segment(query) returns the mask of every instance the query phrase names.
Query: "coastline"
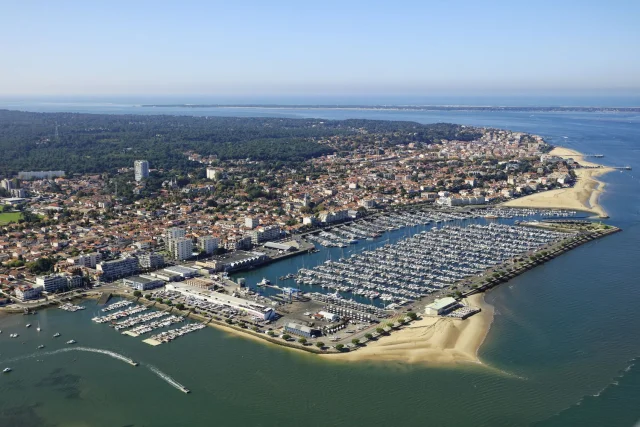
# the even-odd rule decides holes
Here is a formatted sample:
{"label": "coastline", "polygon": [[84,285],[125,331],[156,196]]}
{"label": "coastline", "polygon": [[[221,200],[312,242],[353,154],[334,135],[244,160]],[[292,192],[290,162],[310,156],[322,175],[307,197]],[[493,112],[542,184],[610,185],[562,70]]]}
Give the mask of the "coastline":
{"label": "coastline", "polygon": [[604,192],[605,184],[596,178],[614,170],[614,169],[584,160],[583,154],[574,150],[562,147],[556,147],[549,153],[566,159],[571,157],[581,165],[589,167],[576,169],[576,182],[573,187],[551,190],[537,193],[509,201],[500,205],[507,207],[542,208],[577,210],[591,213],[603,217],[608,217],[607,213],[599,203],[599,197]]}
{"label": "coastline", "polygon": [[483,364],[478,356],[478,352],[488,333],[494,317],[494,308],[484,301],[484,293],[479,293],[468,297],[467,301],[469,305],[481,308],[482,311],[465,320],[437,317],[424,317],[388,335],[379,337],[375,340],[367,342],[365,346],[355,351],[346,353],[321,355],[321,357],[330,360],[356,362],[365,361],[399,362],[404,363],[434,365],[451,365],[463,363],[472,363]]}

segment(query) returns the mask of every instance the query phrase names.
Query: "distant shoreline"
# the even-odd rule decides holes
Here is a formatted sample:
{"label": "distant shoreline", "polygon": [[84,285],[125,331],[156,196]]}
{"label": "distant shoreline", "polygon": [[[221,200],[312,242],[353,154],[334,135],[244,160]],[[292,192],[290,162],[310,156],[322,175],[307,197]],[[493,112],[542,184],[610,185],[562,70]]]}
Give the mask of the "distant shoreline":
{"label": "distant shoreline", "polygon": [[510,207],[560,209],[578,210],[595,214],[603,218],[609,217],[607,213],[599,203],[599,199],[605,188],[605,184],[596,178],[614,170],[614,169],[584,160],[584,155],[580,152],[562,147],[556,147],[549,153],[566,159],[573,158],[582,166],[588,167],[575,169],[577,182],[571,187],[540,192],[505,202],[501,206]]}
{"label": "distant shoreline", "polygon": [[351,105],[329,104],[325,105],[321,104],[294,104],[290,105],[282,104],[143,104],[138,107],[149,108],[213,108],[278,109],[306,109],[310,110],[319,109],[354,110],[406,111],[496,111],[519,112],[636,112],[640,112],[640,107],[600,107],[594,106],[590,107],[574,106],[533,106],[529,107],[517,106],[489,106],[447,105]]}

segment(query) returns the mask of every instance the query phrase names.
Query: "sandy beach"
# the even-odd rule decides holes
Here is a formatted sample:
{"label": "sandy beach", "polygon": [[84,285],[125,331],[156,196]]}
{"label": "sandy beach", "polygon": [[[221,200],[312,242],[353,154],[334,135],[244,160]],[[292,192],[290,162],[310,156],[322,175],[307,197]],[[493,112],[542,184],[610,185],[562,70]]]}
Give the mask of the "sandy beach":
{"label": "sandy beach", "polygon": [[418,364],[437,365],[464,363],[480,363],[477,353],[487,334],[493,319],[493,307],[484,302],[484,294],[477,294],[468,298],[467,304],[482,308],[481,312],[465,320],[433,317],[425,317],[400,330],[368,343],[364,347],[352,352],[340,354],[322,355],[323,358],[348,361],[389,361]]}
{"label": "sandy beach", "polygon": [[[578,210],[592,213],[605,218],[608,214],[598,203],[599,196],[603,193],[605,184],[595,178],[614,170],[607,167],[601,167],[596,169],[575,169],[577,180],[573,187],[542,192],[523,197],[503,203],[503,206],[515,207],[548,208]],[[581,153],[567,148],[557,147],[552,150],[550,154],[565,158],[572,158],[583,166],[595,167],[600,165],[584,160]]]}

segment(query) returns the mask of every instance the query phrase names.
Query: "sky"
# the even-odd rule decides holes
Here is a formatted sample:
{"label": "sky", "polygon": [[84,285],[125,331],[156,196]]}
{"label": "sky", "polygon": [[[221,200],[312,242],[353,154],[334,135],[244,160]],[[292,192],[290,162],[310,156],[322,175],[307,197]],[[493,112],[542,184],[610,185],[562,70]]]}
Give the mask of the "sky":
{"label": "sky", "polygon": [[120,0],[63,1],[3,0],[0,4],[0,95],[185,94],[239,95],[366,94],[400,95],[405,94],[562,93],[640,93],[640,1],[541,0],[529,1],[434,0],[410,1],[341,0],[308,1]]}

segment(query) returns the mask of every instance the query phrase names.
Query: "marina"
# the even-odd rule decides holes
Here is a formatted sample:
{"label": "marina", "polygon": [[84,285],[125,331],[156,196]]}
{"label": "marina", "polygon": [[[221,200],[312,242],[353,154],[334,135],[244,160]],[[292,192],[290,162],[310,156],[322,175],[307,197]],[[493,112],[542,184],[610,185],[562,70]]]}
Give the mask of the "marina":
{"label": "marina", "polygon": [[153,345],[157,345],[163,343],[167,343],[172,341],[180,337],[199,330],[204,329],[206,325],[199,323],[191,323],[176,329],[173,329],[166,331],[160,333],[152,336],[148,339],[143,341]]}
{"label": "marina", "polygon": [[371,305],[379,298],[386,304],[395,303],[401,306],[425,297],[431,293],[451,287],[455,283],[528,253],[534,252],[548,244],[567,238],[570,234],[545,230],[495,224],[483,225],[470,224],[464,227],[450,226],[425,231],[392,245],[387,244],[372,251],[368,250],[334,261],[329,260],[313,269],[301,269],[296,276],[297,283],[329,289],[335,292],[328,299],[339,300],[347,295],[356,295],[369,299]]}

